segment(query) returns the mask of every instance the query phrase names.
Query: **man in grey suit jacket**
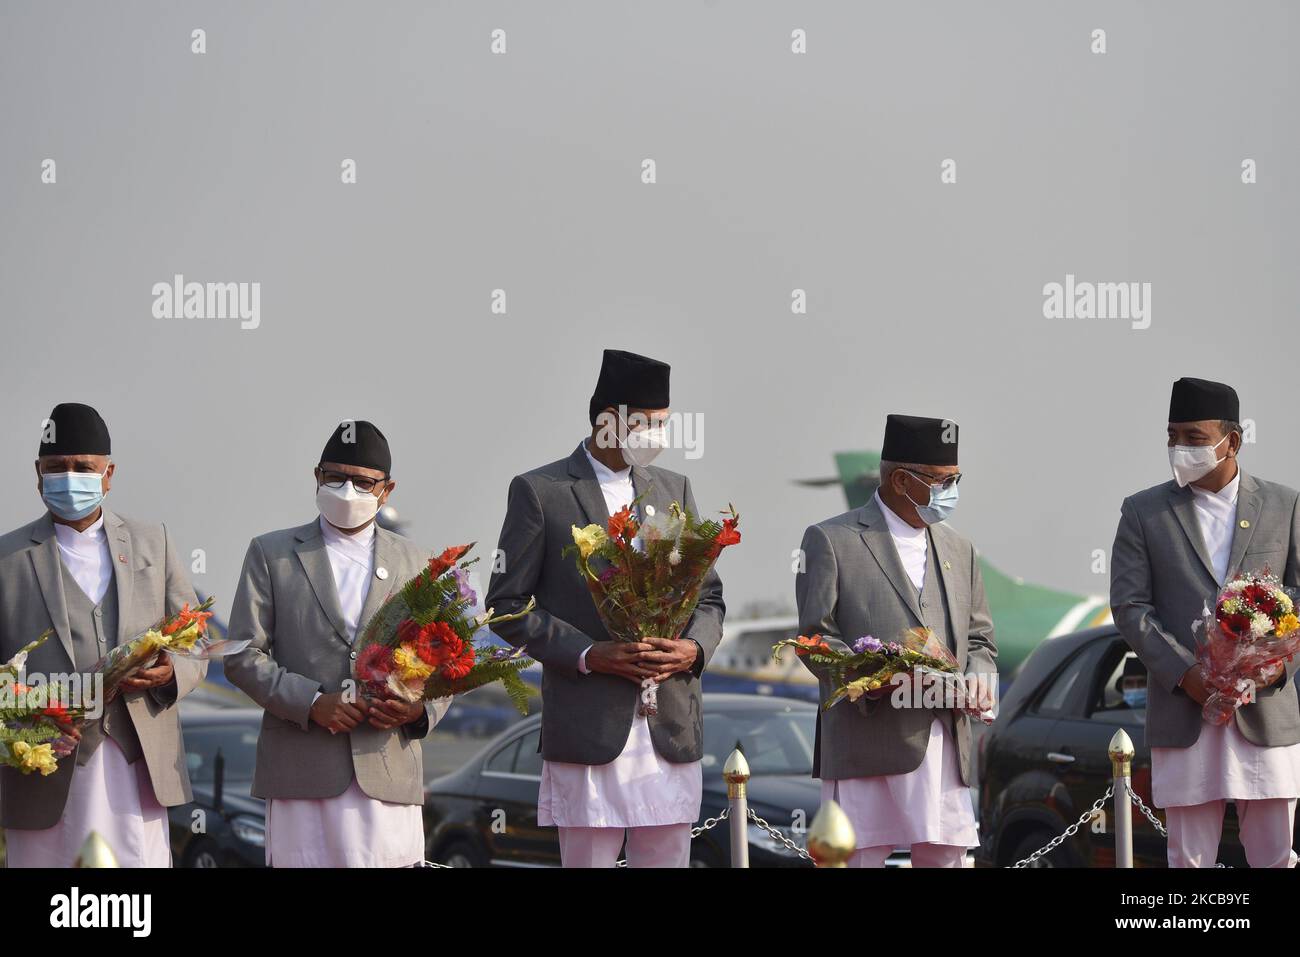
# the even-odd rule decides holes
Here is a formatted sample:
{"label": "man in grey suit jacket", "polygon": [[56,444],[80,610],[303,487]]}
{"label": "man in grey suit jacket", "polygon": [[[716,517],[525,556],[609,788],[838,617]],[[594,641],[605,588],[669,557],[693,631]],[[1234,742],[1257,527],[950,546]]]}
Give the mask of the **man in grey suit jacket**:
{"label": "man in grey suit jacket", "polygon": [[1290,662],[1222,727],[1203,722],[1201,709],[1209,690],[1196,660],[1192,625],[1206,607],[1213,608],[1219,588],[1239,573],[1269,569],[1291,587],[1300,584],[1300,517],[1295,490],[1250,476],[1237,466],[1242,440],[1237,392],[1225,384],[1185,377],[1174,383],[1169,413],[1168,448],[1174,479],[1125,498],[1112,554],[1110,597],[1115,624],[1149,671],[1146,740],[1152,751],[1152,791],[1155,804],[1167,810],[1170,867],[1214,867],[1226,801],[1235,801],[1244,850],[1252,867],[1291,867],[1296,863],[1291,849],[1294,812],[1300,789],[1300,722],[1294,678],[1295,662]]}
{"label": "man in grey suit jacket", "polygon": [[[0,661],[6,660],[48,628],[56,633],[26,659],[28,680],[86,673],[113,647],[138,635],[197,600],[182,561],[163,526],[129,519],[106,509],[102,503],[111,486],[114,471],[108,429],[99,414],[87,405],[67,403],[56,406],[44,424],[36,465],[37,487],[48,510],[43,516],[0,537]],[[78,741],[76,754],[60,760],[57,772],[47,777],[0,768],[0,826],[6,830],[9,867],[70,867],[92,829],[105,838],[121,866],[171,866],[166,808],[192,801],[177,703],[202,680],[207,664],[162,654],[154,664],[123,684],[124,692],[105,709],[92,699],[83,702],[103,719],[89,721],[80,732],[67,728]]]}
{"label": "man in grey suit jacket", "polygon": [[[992,708],[996,693],[996,654],[992,627],[975,548],[943,522],[958,501],[958,426],[947,420],[890,414],[887,419],[882,455],[880,488],[866,506],[808,527],[800,550],[806,567],[795,579],[801,636],[820,635],[830,646],[845,651],[867,637],[883,642],[897,641],[909,628],[927,627],[949,648],[981,708]],[[819,713],[813,775],[822,779],[823,800],[837,800],[853,822],[858,846],[850,866],[881,867],[895,846],[910,845],[913,866],[962,867],[967,847],[978,844],[969,789],[972,778],[969,715],[957,708],[962,698],[898,686],[874,700],[841,701]],[[803,661],[818,678],[823,703],[836,688],[827,669],[804,657]],[[928,706],[938,698],[943,707]]]}
{"label": "man in grey suit jacket", "polygon": [[[538,603],[534,613],[493,628],[543,665],[542,783],[538,820],[544,826],[558,826],[564,866],[614,866],[626,833],[629,866],[685,866],[689,862],[690,828],[699,814],[703,739],[700,676],[721,637],[724,609],[720,578],[711,571],[685,632],[636,643],[611,642],[580,574],[562,551],[572,540],[571,527],[606,523],[612,513],[632,504],[646,517],[676,501],[693,514],[699,514],[686,477],[648,464],[667,441],[662,425],[669,417],[669,366],[626,351],[607,350],[589,409],[591,433],[566,457],[512,479],[487,603],[498,614],[519,611],[532,595]],[[649,676],[659,680],[657,715],[638,716],[638,686]]]}
{"label": "man in grey suit jacket", "polygon": [[423,860],[423,781],[420,743],[431,728],[430,706],[386,699],[366,702],[358,693],[354,677],[356,637],[389,595],[426,566],[428,556],[409,540],[376,524],[376,515],[393,491],[390,448],[382,432],[366,420],[348,420],[333,431],[314,470],[319,518],[303,525],[259,535],[249,546],[230,618],[229,638],[251,641],[246,650],[225,660],[226,676],[265,709],[258,744],[252,794],[268,800],[266,851],[268,865],[321,867],[412,866]]}

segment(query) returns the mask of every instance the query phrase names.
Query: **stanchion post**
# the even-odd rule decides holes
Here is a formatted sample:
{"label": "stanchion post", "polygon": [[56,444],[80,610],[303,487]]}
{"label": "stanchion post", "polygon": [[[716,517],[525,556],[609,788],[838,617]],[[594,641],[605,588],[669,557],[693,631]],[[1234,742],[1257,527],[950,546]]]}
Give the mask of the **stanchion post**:
{"label": "stanchion post", "polygon": [[1129,792],[1132,761],[1135,755],[1135,748],[1128,734],[1121,728],[1114,734],[1107,749],[1112,763],[1113,779],[1115,862],[1117,868],[1133,868],[1132,804]]}
{"label": "stanchion post", "polygon": [[856,838],[852,825],[842,808],[833,800],[829,800],[820,807],[808,830],[807,851],[818,867],[845,867],[848,859],[855,851]]}
{"label": "stanchion post", "polygon": [[750,769],[742,752],[738,748],[733,750],[724,765],[723,774],[728,789],[731,857],[731,867],[736,868],[749,868],[748,841],[747,783],[750,777]]}

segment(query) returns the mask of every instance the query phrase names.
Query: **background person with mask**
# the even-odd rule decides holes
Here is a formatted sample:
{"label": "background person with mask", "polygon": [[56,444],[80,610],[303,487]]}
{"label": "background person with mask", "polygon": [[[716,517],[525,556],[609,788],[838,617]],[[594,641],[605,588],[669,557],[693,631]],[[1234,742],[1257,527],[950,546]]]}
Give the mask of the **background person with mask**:
{"label": "background person with mask", "polygon": [[1152,792],[1155,805],[1167,810],[1169,867],[1214,867],[1226,801],[1235,801],[1242,845],[1251,867],[1294,867],[1291,845],[1294,813],[1300,790],[1300,715],[1293,675],[1297,662],[1291,662],[1223,727],[1205,723],[1200,712],[1208,691],[1196,659],[1192,623],[1207,605],[1213,609],[1219,588],[1238,573],[1270,569],[1290,587],[1300,583],[1300,517],[1295,490],[1249,476],[1237,466],[1242,440],[1237,393],[1227,384],[1185,377],[1173,384],[1168,419],[1168,455],[1174,479],[1132,495],[1123,502],[1112,555],[1110,600],[1115,623],[1149,672],[1146,742],[1152,751]]}
{"label": "background person with mask", "polygon": [[427,555],[408,539],[375,525],[376,514],[394,490],[389,444],[381,431],[368,421],[343,421],[328,439],[314,472],[319,517],[304,525],[260,535],[249,546],[230,618],[229,638],[251,641],[246,650],[226,660],[226,676],[264,709],[252,794],[267,799],[266,860],[270,867],[400,867],[423,862],[423,775],[419,742],[447,709],[450,698],[429,705],[392,699],[367,702],[357,695],[353,675],[355,637],[390,594],[426,566]]}
{"label": "background person with mask", "polygon": [[[0,538],[0,660],[6,660],[48,628],[56,632],[26,660],[28,677],[86,673],[110,650],[197,601],[181,559],[163,526],[126,518],[103,507],[115,470],[107,426],[93,407],[76,403],[57,404],[44,425],[36,462],[36,486],[48,513]],[[203,678],[207,663],[160,654],[155,663],[122,683],[124,692],[81,730],[75,757],[63,758],[53,776],[23,775],[11,768],[0,769],[0,826],[6,830],[8,867],[69,867],[92,829],[105,839],[122,867],[169,867],[171,859],[166,808],[192,801],[177,705]]]}
{"label": "background person with mask", "polygon": [[[571,527],[606,523],[609,516],[638,499],[638,517],[650,516],[675,501],[699,515],[686,477],[648,464],[667,443],[661,426],[669,414],[669,365],[628,351],[605,350],[599,378],[589,405],[590,432],[567,457],[513,478],[498,547],[500,566],[494,571],[486,603],[499,614],[516,612],[534,595],[538,606],[532,614],[493,626],[499,635],[543,664],[542,779],[537,813],[540,826],[558,826],[563,867],[613,867],[626,837],[628,866],[685,867],[689,863],[690,829],[699,816],[702,790],[703,731],[699,677],[720,640],[724,610],[720,578],[711,570],[691,621],[681,636],[661,636],[636,643],[611,641],[599,619],[590,592],[563,548],[572,542]],[[648,718],[636,714],[640,683],[647,677],[659,679],[658,714]]]}
{"label": "background person with mask", "polygon": [[1132,710],[1144,709],[1147,705],[1148,696],[1147,687],[1148,681],[1146,669],[1137,657],[1129,656],[1125,658],[1119,682],[1119,689],[1125,706]]}
{"label": "background person with mask", "polygon": [[[821,635],[830,645],[843,651],[864,635],[885,642],[897,640],[909,627],[928,626],[956,655],[960,671],[972,676],[982,710],[995,706],[996,670],[993,630],[974,546],[945,524],[958,500],[958,429],[952,421],[904,415],[888,415],[882,452],[880,487],[866,505],[807,528],[800,549],[807,567],[795,577],[800,635]],[[963,867],[967,848],[979,845],[969,788],[972,777],[969,716],[947,709],[898,707],[889,689],[876,700],[843,701],[819,713],[813,775],[822,779],[822,801],[835,799],[852,821],[858,844],[849,866],[880,868],[896,846],[910,845],[913,867]],[[835,688],[824,668],[800,658],[819,679],[823,702]]]}

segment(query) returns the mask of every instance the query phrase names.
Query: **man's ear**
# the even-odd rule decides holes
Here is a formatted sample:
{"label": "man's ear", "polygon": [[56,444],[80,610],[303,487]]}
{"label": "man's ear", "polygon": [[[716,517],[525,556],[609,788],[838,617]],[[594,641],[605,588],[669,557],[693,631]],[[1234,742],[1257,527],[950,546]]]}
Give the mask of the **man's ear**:
{"label": "man's ear", "polygon": [[112,479],[115,473],[115,463],[110,461],[106,469],[103,481],[103,492],[107,493],[111,488]]}

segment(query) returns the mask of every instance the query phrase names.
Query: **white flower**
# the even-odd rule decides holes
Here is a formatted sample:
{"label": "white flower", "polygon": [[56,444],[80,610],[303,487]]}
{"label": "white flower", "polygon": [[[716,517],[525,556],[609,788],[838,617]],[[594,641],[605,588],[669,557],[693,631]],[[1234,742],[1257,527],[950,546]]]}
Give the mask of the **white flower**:
{"label": "white flower", "polygon": [[1257,638],[1265,636],[1270,633],[1273,627],[1273,621],[1268,615],[1261,613],[1257,613],[1252,616],[1251,629],[1252,636]]}
{"label": "white flower", "polygon": [[680,564],[682,557],[680,550],[675,548],[670,551],[668,558],[669,564],[674,566]]}
{"label": "white flower", "polygon": [[1247,584],[1246,579],[1238,578],[1229,582],[1225,587],[1225,592],[1238,592],[1243,591]]}

